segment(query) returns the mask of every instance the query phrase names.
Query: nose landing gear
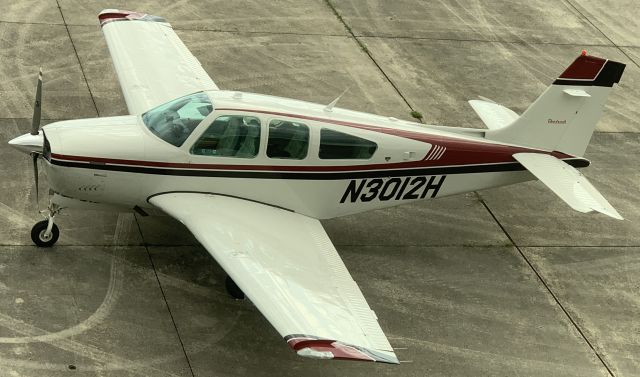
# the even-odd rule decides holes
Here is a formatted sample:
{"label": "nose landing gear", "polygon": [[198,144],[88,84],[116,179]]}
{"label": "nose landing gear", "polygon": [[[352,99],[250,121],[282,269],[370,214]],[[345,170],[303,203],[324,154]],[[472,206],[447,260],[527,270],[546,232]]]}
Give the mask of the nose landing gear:
{"label": "nose landing gear", "polygon": [[54,203],[50,203],[47,210],[42,211],[42,213],[46,213],[46,220],[38,222],[32,227],[31,234],[31,238],[35,245],[39,247],[51,247],[56,243],[59,237],[59,228],[54,222],[55,216],[63,209]]}

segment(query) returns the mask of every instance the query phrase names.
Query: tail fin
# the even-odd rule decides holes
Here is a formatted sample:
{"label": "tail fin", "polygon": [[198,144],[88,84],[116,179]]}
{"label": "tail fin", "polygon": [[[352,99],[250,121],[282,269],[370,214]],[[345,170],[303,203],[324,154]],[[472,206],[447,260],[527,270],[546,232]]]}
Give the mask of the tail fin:
{"label": "tail fin", "polygon": [[577,156],[583,156],[597,123],[601,116],[604,105],[614,83],[619,83],[626,64],[587,55],[583,52],[545,91],[521,116],[506,127],[486,131],[486,138],[498,141],[549,150],[558,151]]}

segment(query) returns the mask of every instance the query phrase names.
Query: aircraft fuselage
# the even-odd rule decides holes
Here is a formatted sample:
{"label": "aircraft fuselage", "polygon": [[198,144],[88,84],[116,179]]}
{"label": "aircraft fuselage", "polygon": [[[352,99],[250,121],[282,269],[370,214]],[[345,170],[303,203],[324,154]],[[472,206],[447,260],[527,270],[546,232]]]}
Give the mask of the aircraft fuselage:
{"label": "aircraft fuselage", "polygon": [[[168,192],[203,192],[242,198],[283,208],[315,218],[324,219],[399,205],[418,200],[425,200],[535,179],[511,155],[532,150],[528,148],[489,141],[483,138],[445,131],[420,124],[338,109],[327,112],[319,105],[267,96],[243,94],[240,100],[235,92],[213,92],[214,109],[179,147],[171,145],[149,131],[139,115],[60,122],[45,126],[44,130],[50,151],[45,153],[48,176],[52,190],[60,197],[79,200],[83,203],[100,203],[129,208],[150,208],[149,197]],[[256,117],[261,123],[260,143],[257,154],[250,158],[227,157],[193,154],[193,146],[213,120],[223,116]],[[266,153],[269,131],[268,126],[273,119],[300,122],[309,127],[308,150],[303,159],[270,158]],[[319,155],[321,130],[334,130],[376,143],[375,153],[369,158],[321,159]],[[555,152],[534,150],[535,152],[552,154],[575,166],[587,166],[587,160]]]}

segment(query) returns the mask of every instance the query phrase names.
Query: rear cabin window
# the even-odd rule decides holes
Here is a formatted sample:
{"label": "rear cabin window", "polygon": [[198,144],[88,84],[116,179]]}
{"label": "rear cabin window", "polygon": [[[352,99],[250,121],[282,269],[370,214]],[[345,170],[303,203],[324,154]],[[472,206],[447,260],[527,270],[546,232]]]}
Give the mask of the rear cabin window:
{"label": "rear cabin window", "polygon": [[223,157],[252,158],[258,154],[260,139],[260,121],[257,117],[236,115],[226,115],[216,118],[203,134],[194,144],[191,149],[191,153],[195,155],[201,155]]}
{"label": "rear cabin window", "polygon": [[328,129],[321,129],[320,136],[320,140],[319,159],[368,159],[372,157],[377,148],[377,144],[371,141],[355,136]]}
{"label": "rear cabin window", "polygon": [[302,123],[275,119],[269,123],[269,130],[267,150],[267,156],[271,158],[286,159],[295,159],[299,160],[303,159],[307,156],[309,141],[309,127]]}

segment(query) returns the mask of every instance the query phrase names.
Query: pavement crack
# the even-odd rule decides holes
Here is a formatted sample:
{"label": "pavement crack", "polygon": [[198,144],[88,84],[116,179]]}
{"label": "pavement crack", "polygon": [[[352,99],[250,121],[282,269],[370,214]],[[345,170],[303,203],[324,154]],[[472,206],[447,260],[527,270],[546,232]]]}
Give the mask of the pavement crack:
{"label": "pavement crack", "polygon": [[0,23],[9,24],[29,25],[37,25],[56,26],[63,26],[63,24],[59,23],[54,23],[38,22],[18,21],[14,21],[0,20]]}
{"label": "pavement crack", "polygon": [[640,68],[640,65],[621,48],[626,46],[619,46],[593,22],[580,10],[569,0],[565,0],[568,5],[569,5],[582,17],[594,28],[600,33],[614,46],[626,57],[638,67]]}
{"label": "pavement crack", "polygon": [[[533,41],[519,40],[506,40],[482,38],[458,38],[452,37],[448,38],[438,37],[418,36],[396,35],[385,35],[365,34],[356,35],[357,38],[368,38],[389,39],[412,40],[439,41],[462,42],[487,43],[497,43],[523,45],[531,45],[535,46],[540,45],[567,46],[574,46],[578,44],[574,42]],[[585,47],[612,47],[611,44],[595,43],[579,43],[579,45]],[[619,47],[638,47],[625,45],[623,46],[616,46]]]}
{"label": "pavement crack", "polygon": [[134,216],[138,229],[143,240],[143,244],[145,249],[154,273],[160,291],[172,323],[174,327],[177,336],[190,372],[192,377],[196,377],[195,376],[189,357],[187,353],[173,314],[167,300],[166,295],[162,286],[159,276],[148,247],[144,238],[140,224],[138,220],[138,216],[134,214]]}
{"label": "pavement crack", "polygon": [[66,22],[63,12],[60,5],[59,0],[56,0],[56,3],[61,16],[68,36],[79,65],[83,78],[95,109],[98,118],[100,115],[95,99],[90,87],[82,64],[74,42],[72,37],[70,33],[69,26]]}
{"label": "pavement crack", "polygon": [[517,245],[515,241],[497,218],[493,212],[488,206],[484,199],[476,192],[475,192],[478,199],[482,204],[505,235],[516,249],[520,255],[531,269],[565,315],[601,363],[606,369],[611,377],[616,377],[612,370],[577,323],[562,303],[558,297],[553,291],[540,272],[535,267],[523,252],[520,246]]}
{"label": "pavement crack", "polygon": [[204,32],[225,33],[236,34],[240,35],[245,34],[270,35],[282,35],[305,36],[312,36],[335,37],[341,37],[343,38],[348,35],[342,34],[321,33],[303,32],[281,32],[252,30],[244,30],[230,29],[232,30],[219,29],[199,28],[197,27],[193,28],[181,27],[173,27],[173,30],[178,31],[189,31]]}
{"label": "pavement crack", "polygon": [[[332,11],[338,20],[341,22],[348,32],[349,35],[353,38],[360,48],[370,59],[375,65],[385,78],[390,84],[406,104],[412,112],[416,111],[414,108],[400,90],[398,86],[391,79],[372,55],[368,48],[366,46],[355,34],[351,28],[342,17],[333,4],[331,0],[325,0],[325,2]],[[422,123],[424,119],[417,119]]]}

